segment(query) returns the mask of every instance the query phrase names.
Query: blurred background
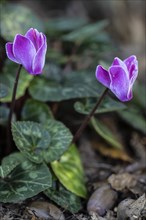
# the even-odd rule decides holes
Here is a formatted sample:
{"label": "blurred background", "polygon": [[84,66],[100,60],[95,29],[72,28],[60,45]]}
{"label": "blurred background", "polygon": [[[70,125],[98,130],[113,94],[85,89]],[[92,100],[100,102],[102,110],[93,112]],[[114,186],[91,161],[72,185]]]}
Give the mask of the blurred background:
{"label": "blurred background", "polygon": [[[87,20],[92,23],[100,20],[107,19],[109,23],[107,29],[113,42],[118,48],[116,52],[116,56],[126,57],[132,54],[136,54],[139,60],[139,64],[140,72],[144,72],[140,76],[141,80],[145,80],[146,58],[146,35],[145,37],[146,29],[146,0],[84,0],[60,0],[62,1],[54,0],[18,0],[16,1],[12,0],[9,1],[3,1],[4,3],[8,2],[13,4],[17,3],[25,6],[32,10],[36,15],[46,22],[53,18],[76,18],[83,19]],[[111,51],[106,51],[106,57],[114,56],[114,51],[110,50]],[[18,10],[17,16],[21,16]],[[6,10],[5,9],[4,5],[2,10]]]}

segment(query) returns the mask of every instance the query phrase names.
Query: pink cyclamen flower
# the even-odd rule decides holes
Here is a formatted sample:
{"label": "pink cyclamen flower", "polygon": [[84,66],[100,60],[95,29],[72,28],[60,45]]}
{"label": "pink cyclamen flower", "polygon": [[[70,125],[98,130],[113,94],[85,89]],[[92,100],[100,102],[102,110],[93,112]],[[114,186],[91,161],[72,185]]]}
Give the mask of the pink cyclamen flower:
{"label": "pink cyclamen flower", "polygon": [[30,28],[24,36],[20,34],[17,34],[14,39],[13,43],[11,42],[6,43],[6,51],[8,58],[14,62],[15,62],[22,65],[29,73],[34,75],[39,74],[41,74],[45,63],[45,57],[47,49],[47,47],[46,36],[42,33],[37,31],[36,29]]}
{"label": "pink cyclamen flower", "polygon": [[120,59],[116,57],[113,62],[111,66],[109,67],[108,71],[104,69],[101,65],[98,65],[96,69],[96,77],[98,81],[106,87],[110,89],[116,96],[120,101],[125,102],[131,100],[133,96],[132,93],[132,88],[135,81],[137,77],[138,73],[138,62],[136,56],[132,55],[123,61]]}

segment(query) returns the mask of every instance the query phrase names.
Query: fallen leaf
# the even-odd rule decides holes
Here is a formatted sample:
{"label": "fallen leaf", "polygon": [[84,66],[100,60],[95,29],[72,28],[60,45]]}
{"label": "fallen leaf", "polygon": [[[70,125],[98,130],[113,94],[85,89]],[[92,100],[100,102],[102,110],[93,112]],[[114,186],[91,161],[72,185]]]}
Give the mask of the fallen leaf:
{"label": "fallen leaf", "polygon": [[127,162],[131,162],[134,160],[122,149],[118,149],[112,148],[107,145],[100,142],[98,142],[98,143],[94,141],[93,143],[93,147],[100,152],[103,156],[110,157],[114,159],[119,159]]}

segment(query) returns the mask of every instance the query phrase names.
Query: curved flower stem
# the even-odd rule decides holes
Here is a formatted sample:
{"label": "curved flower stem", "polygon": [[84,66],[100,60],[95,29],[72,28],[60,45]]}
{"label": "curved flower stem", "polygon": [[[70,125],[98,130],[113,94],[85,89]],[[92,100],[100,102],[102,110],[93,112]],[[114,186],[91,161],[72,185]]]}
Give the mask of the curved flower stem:
{"label": "curved flower stem", "polygon": [[17,71],[15,80],[13,90],[11,105],[8,119],[8,123],[7,134],[7,141],[6,154],[9,154],[11,151],[11,125],[12,117],[15,105],[15,100],[16,94],[18,83],[19,78],[21,69],[22,67],[22,65],[19,65],[18,71]]}
{"label": "curved flower stem", "polygon": [[94,114],[96,110],[99,106],[101,102],[107,93],[108,92],[108,88],[106,88],[98,100],[96,104],[90,113],[90,114],[86,116],[83,122],[77,131],[73,138],[72,143],[75,143],[78,139],[82,133],[83,131],[86,127],[88,123]]}

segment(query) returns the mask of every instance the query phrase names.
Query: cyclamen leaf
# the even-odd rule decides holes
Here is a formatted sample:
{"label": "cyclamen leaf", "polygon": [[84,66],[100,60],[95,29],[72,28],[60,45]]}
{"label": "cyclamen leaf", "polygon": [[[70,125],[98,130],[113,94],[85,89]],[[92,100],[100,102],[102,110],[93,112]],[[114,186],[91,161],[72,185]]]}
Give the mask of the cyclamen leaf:
{"label": "cyclamen leaf", "polygon": [[17,152],[12,154],[11,154],[6,157],[3,158],[2,163],[0,167],[0,176],[1,178],[5,178],[14,168],[25,160],[25,158],[21,153]]}
{"label": "cyclamen leaf", "polygon": [[72,135],[68,128],[62,123],[58,121],[49,119],[51,120],[49,120],[47,121],[45,125],[44,124],[46,130],[50,133],[51,139],[51,141],[48,148],[46,153],[44,155],[44,159],[46,162],[50,162],[56,160],[58,160],[62,155],[69,147],[72,140]]}
{"label": "cyclamen leaf", "polygon": [[120,111],[118,112],[121,118],[127,122],[129,124],[136,129],[137,129],[143,133],[146,134],[146,125],[144,116],[142,114],[137,106],[136,106],[132,105],[134,106],[129,106],[128,110],[126,111]]}
{"label": "cyclamen leaf", "polygon": [[89,39],[89,37],[91,41],[93,37],[94,39],[94,36],[101,32],[106,26],[107,28],[108,22],[107,20],[103,20],[98,22],[97,22],[93,24],[89,24],[83,27],[81,27],[81,28],[70,33],[63,36],[63,39],[68,41],[79,42],[81,43]]}
{"label": "cyclamen leaf", "polygon": [[6,85],[5,85],[1,83],[0,84],[0,99],[5,97],[6,95],[7,97],[7,89]]}
{"label": "cyclamen leaf", "polygon": [[112,146],[116,148],[122,149],[123,147],[122,145],[110,130],[101,122],[100,122],[96,119],[94,118],[96,117],[92,117],[91,121],[92,125],[97,133],[103,138]]}
{"label": "cyclamen leaf", "polygon": [[31,99],[28,99],[25,103],[22,110],[22,120],[24,120],[28,121],[28,120],[36,122],[45,123],[49,118],[53,118],[52,112],[51,111],[48,105],[42,102]]}
{"label": "cyclamen leaf", "polygon": [[59,185],[59,189],[53,188],[48,188],[45,192],[44,190],[45,195],[49,197],[49,199],[53,200],[56,203],[60,206],[64,208],[65,210],[69,210],[70,212],[75,213],[79,211],[82,207],[81,205],[81,201],[80,198],[73,193],[64,188],[60,183]]}
{"label": "cyclamen leaf", "polygon": [[[117,111],[125,108],[127,107],[123,104],[119,102],[113,100],[107,97],[107,98],[104,99],[99,107],[95,112],[95,114],[108,112]],[[94,99],[88,98],[85,103],[81,102],[79,102],[79,101],[74,104],[74,107],[76,111],[82,114],[89,114],[95,105],[98,99],[99,98]]]}
{"label": "cyclamen leaf", "polygon": [[103,88],[95,79],[95,75],[94,77],[92,73],[77,72],[73,72],[64,76],[60,81],[58,80],[52,79],[41,76],[34,78],[29,88],[29,92],[32,97],[37,100],[42,101],[59,101],[72,99],[77,98],[92,97],[96,97],[101,94],[102,90],[103,92]]}
{"label": "cyclamen leaf", "polygon": [[55,174],[64,187],[70,191],[78,196],[85,198],[86,196],[86,189],[84,179],[84,174],[80,158],[77,148],[76,149],[75,145],[72,145],[68,150],[67,152],[63,154],[59,161],[55,161],[51,163],[51,166]]}
{"label": "cyclamen leaf", "polygon": [[[61,18],[53,19],[49,20],[46,25],[46,28],[48,32],[58,32],[59,30],[59,32],[63,31],[61,32],[67,31],[71,31],[71,30],[79,28],[87,23],[87,20],[82,18],[75,18],[59,17]],[[51,33],[47,33],[49,34]]]}
{"label": "cyclamen leaf", "polygon": [[0,179],[0,202],[8,203],[12,202],[14,203],[19,202],[36,195],[41,192],[52,186],[52,177],[50,172],[47,166],[43,163],[38,165],[31,162],[27,160],[25,160],[14,169],[7,177],[7,179]]}
{"label": "cyclamen leaf", "polygon": [[143,83],[138,83],[138,81],[135,85],[133,92],[134,92],[134,101],[137,107],[137,102],[138,104],[138,105],[144,109],[145,111],[146,107],[146,102],[145,95],[141,95],[144,94],[145,94],[145,84]]}
{"label": "cyclamen leaf", "polygon": [[62,123],[52,119],[46,121],[45,125],[33,122],[14,122],[12,125],[12,132],[15,143],[19,150],[24,153],[26,157],[32,161],[38,163],[42,163],[40,162],[44,161],[48,163],[54,160],[58,160],[63,153],[68,149],[72,139],[72,135],[69,130],[69,129],[65,127]]}
{"label": "cyclamen leaf", "polygon": [[33,122],[28,122],[30,121],[24,122],[23,121],[19,122],[18,121],[12,123],[12,132],[13,138],[17,147],[26,157],[32,161],[37,163],[41,163],[43,160],[43,156],[46,152],[48,149],[48,148],[50,141],[50,135],[49,133],[41,124]]}

